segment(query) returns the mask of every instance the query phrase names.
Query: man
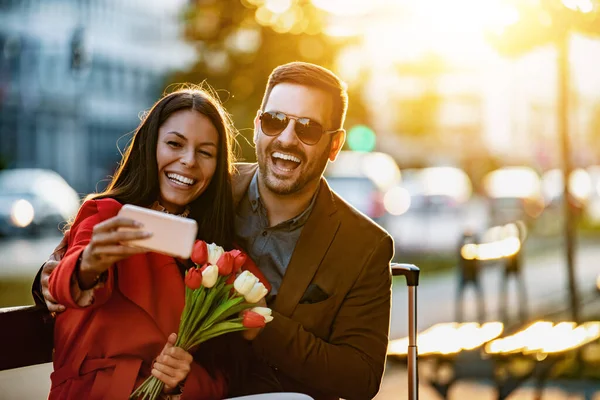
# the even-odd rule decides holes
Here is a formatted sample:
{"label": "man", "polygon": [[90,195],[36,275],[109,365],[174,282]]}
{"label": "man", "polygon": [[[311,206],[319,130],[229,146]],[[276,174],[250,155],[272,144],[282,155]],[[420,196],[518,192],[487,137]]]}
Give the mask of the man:
{"label": "man", "polygon": [[[393,241],[387,233],[332,192],[322,176],[328,161],[334,161],[346,140],[343,125],[347,108],[347,94],[344,83],[329,70],[312,64],[296,62],[277,67],[270,75],[261,107],[254,121],[254,137],[258,164],[239,164],[234,181],[234,195],[236,202],[236,231],[239,242],[273,285],[268,300],[275,318],[252,341],[254,378],[244,383],[244,393],[291,391],[306,393],[317,399],[369,399],[376,395],[383,375],[388,338],[391,292],[391,277],[389,263],[393,255]],[[44,268],[41,286],[47,285],[47,272],[57,264],[49,261]]]}

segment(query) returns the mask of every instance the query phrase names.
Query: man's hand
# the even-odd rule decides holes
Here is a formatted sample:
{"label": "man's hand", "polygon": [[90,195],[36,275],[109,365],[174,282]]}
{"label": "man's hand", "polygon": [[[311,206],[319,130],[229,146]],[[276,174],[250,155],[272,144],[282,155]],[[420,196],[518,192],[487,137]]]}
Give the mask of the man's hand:
{"label": "man's hand", "polygon": [[151,372],[153,376],[160,380],[165,384],[164,391],[166,393],[172,392],[179,384],[185,380],[191,369],[191,365],[193,358],[191,354],[179,347],[174,346],[177,339],[177,334],[173,333],[168,338],[168,340],[161,353],[156,359]]}
{"label": "man's hand", "polygon": [[51,295],[49,289],[49,279],[52,271],[56,268],[63,257],[67,249],[67,244],[68,230],[64,235],[61,241],[44,265],[43,265],[40,282],[41,286],[41,291],[48,309],[52,313],[62,312],[66,308],[62,305],[57,303],[55,299]]}
{"label": "man's hand", "polygon": [[[253,340],[259,335],[263,328],[251,328],[242,331],[242,337],[246,340],[251,341]],[[255,307],[267,307],[267,304],[265,298],[264,298],[259,301],[259,302],[255,304]]]}

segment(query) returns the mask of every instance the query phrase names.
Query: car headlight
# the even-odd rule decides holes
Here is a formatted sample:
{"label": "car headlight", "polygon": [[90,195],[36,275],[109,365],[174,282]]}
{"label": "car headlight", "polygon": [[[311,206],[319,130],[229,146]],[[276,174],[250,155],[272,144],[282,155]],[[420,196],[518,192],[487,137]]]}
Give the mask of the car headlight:
{"label": "car headlight", "polygon": [[32,205],[28,200],[21,199],[14,202],[11,209],[11,220],[14,225],[21,228],[28,227],[26,226],[30,225],[34,218],[34,209]]}

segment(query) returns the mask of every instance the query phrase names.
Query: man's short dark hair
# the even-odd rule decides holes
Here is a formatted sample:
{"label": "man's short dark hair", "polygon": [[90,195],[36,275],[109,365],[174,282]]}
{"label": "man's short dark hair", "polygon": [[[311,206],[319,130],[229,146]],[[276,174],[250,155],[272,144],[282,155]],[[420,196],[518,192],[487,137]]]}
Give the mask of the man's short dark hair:
{"label": "man's short dark hair", "polygon": [[324,128],[329,130],[338,129],[342,129],[345,119],[348,103],[347,85],[336,75],[331,71],[318,65],[304,62],[292,62],[276,67],[269,76],[266,89],[261,106],[262,111],[265,107],[273,87],[281,83],[292,83],[316,88],[324,91],[331,96],[333,107],[332,113],[331,126]]}

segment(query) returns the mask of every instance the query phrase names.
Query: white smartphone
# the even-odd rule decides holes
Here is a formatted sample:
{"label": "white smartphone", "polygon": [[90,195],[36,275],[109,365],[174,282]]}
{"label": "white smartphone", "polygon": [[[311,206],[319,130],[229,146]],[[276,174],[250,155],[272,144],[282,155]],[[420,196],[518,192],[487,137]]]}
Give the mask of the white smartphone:
{"label": "white smartphone", "polygon": [[165,213],[133,205],[125,204],[119,212],[118,215],[134,220],[143,224],[142,230],[154,233],[150,238],[130,241],[128,243],[134,246],[184,259],[190,258],[196,238],[198,227],[195,220]]}

